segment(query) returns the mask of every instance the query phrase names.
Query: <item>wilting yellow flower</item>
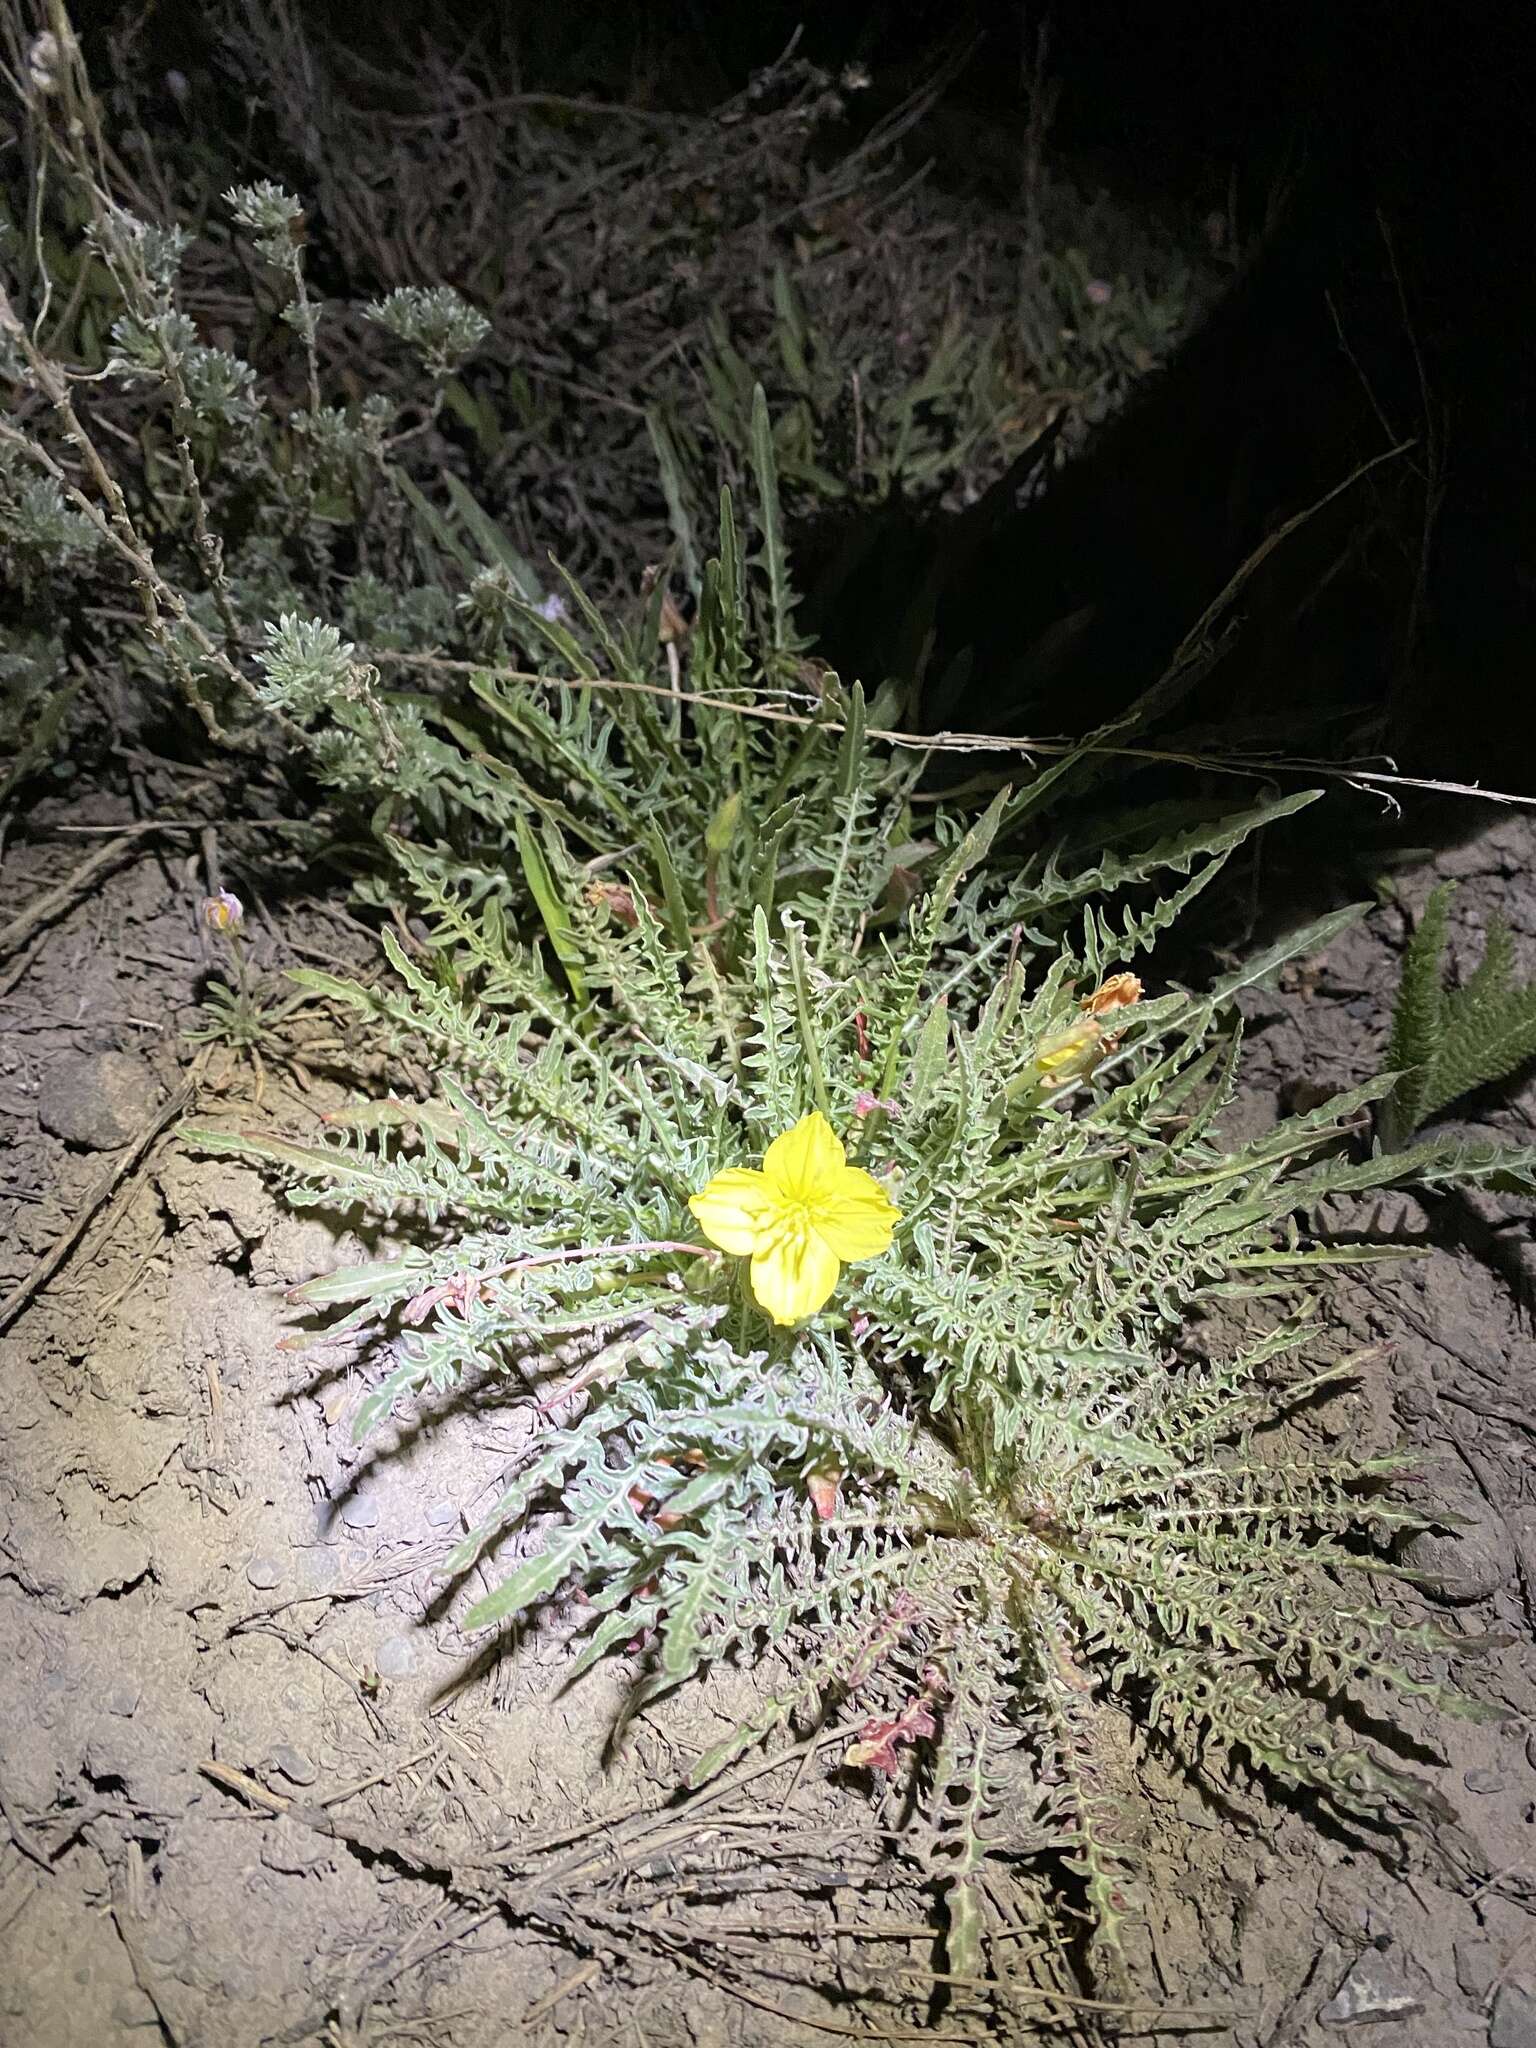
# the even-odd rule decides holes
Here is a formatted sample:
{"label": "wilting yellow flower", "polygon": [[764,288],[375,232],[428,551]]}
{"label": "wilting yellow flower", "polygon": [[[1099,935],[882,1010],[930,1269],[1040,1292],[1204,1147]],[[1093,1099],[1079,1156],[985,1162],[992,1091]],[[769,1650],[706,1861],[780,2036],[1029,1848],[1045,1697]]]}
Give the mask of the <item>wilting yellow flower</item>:
{"label": "wilting yellow flower", "polygon": [[1062,1087],[1088,1077],[1104,1056],[1118,1047],[1119,1038],[1106,1035],[1100,1019],[1138,1004],[1143,994],[1143,985],[1135,974],[1121,972],[1110,977],[1078,1004],[1083,1014],[1070,1025],[1042,1042],[1035,1052],[1033,1064],[1039,1079],[1051,1087]]}
{"label": "wilting yellow flower", "polygon": [[1140,978],[1130,972],[1121,972],[1109,977],[1091,995],[1081,1000],[1080,1007],[1089,1016],[1101,1016],[1117,1009],[1130,1007],[1139,1002],[1144,991]]}
{"label": "wilting yellow flower", "polygon": [[900,1213],[871,1174],[847,1163],[843,1144],[820,1112],[811,1112],[769,1145],[760,1168],[731,1168],[718,1173],[688,1204],[710,1242],[728,1254],[751,1257],[750,1282],[756,1301],[782,1326],[816,1313],[832,1295],[843,1264],[873,1257],[887,1250]]}

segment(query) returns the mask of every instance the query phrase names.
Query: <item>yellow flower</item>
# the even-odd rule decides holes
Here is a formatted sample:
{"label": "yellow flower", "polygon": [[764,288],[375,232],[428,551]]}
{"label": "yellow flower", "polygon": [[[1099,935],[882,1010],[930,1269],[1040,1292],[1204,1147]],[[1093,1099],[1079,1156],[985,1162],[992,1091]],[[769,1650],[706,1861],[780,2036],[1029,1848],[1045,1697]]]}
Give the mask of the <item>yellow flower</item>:
{"label": "yellow flower", "polygon": [[888,1249],[899,1212],[870,1173],[847,1163],[844,1146],[821,1113],[812,1111],[768,1146],[761,1169],[732,1167],[717,1174],[688,1204],[710,1242],[730,1255],[751,1257],[750,1280],[754,1297],[779,1325],[788,1325],[817,1312],[832,1295],[844,1263],[871,1258]]}
{"label": "yellow flower", "polygon": [[1052,1087],[1061,1087],[1084,1078],[1097,1064],[1104,1052],[1102,1028],[1094,1016],[1085,1016],[1043,1042],[1034,1054],[1034,1066],[1041,1080]]}

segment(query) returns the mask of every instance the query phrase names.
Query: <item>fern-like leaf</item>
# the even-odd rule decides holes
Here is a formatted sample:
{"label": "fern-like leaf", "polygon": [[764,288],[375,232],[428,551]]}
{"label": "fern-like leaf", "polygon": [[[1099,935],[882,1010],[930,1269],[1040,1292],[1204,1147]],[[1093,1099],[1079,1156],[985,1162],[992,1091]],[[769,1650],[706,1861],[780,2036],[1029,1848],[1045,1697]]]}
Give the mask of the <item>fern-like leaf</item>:
{"label": "fern-like leaf", "polygon": [[1442,969],[1453,884],[1445,883],[1433,890],[1419,924],[1405,951],[1388,1052],[1388,1068],[1399,1076],[1382,1118],[1383,1141],[1393,1148],[1405,1142],[1424,1119],[1431,1083],[1431,1072],[1440,1051],[1446,1030],[1446,1003],[1442,985]]}
{"label": "fern-like leaf", "polygon": [[1507,928],[1500,919],[1490,921],[1482,960],[1462,988],[1447,993],[1442,982],[1449,905],[1455,884],[1445,883],[1435,889],[1405,953],[1388,1060],[1399,1077],[1381,1118],[1381,1138],[1388,1151],[1402,1148],[1423,1124],[1471,1089],[1507,1078],[1536,1055],[1536,981],[1521,987],[1513,983],[1513,947]]}

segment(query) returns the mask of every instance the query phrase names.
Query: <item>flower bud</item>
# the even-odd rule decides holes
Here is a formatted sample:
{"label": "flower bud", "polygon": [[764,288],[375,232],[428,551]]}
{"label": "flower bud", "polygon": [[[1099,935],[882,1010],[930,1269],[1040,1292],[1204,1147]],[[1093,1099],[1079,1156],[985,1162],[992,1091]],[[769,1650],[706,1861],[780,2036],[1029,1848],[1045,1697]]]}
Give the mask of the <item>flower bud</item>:
{"label": "flower bud", "polygon": [[825,1522],[833,1519],[840,1505],[839,1488],[843,1474],[837,1470],[825,1470],[806,1474],[805,1486],[818,1519]]}
{"label": "flower bud", "polygon": [[706,852],[717,860],[728,851],[737,835],[741,820],[743,806],[741,792],[733,791],[721,804],[708,825],[705,835]]}
{"label": "flower bud", "polygon": [[237,933],[243,925],[244,909],[241,900],[229,890],[220,890],[217,894],[203,901],[203,919],[208,929],[222,933]]}
{"label": "flower bud", "polygon": [[1085,1078],[1098,1063],[1103,1054],[1102,1030],[1095,1016],[1089,1015],[1043,1041],[1036,1051],[1033,1064],[1041,1080],[1049,1086],[1060,1087]]}
{"label": "flower bud", "polygon": [[586,900],[592,907],[601,910],[627,930],[637,927],[639,916],[633,894],[629,888],[623,884],[599,880],[595,880],[588,884],[584,893]]}

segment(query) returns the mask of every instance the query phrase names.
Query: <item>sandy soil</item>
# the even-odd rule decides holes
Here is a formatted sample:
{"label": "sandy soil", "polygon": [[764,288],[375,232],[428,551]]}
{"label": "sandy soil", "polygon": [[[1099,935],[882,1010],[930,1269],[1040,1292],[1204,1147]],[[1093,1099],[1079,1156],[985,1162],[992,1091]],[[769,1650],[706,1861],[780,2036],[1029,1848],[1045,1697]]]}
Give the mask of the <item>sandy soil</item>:
{"label": "sandy soil", "polygon": [[[1455,1676],[1509,1718],[1481,1726],[1408,1713],[1403,1734],[1445,1801],[1440,1822],[1374,1850],[1250,1789],[1218,1807],[1116,1721],[1105,1739],[1125,1761],[1126,1830],[1144,1856],[1137,2009],[1114,2018],[1026,1999],[1034,1942],[997,1943],[1013,1988],[933,1987],[927,1901],[899,1861],[900,1798],[880,1807],[811,1752],[749,1765],[699,1800],[667,1805],[690,1758],[737,1718],[763,1678],[728,1671],[611,1732],[632,1663],[561,1689],[568,1616],[490,1657],[458,1633],[433,1571],[515,1454],[526,1423],[495,1385],[468,1389],[353,1448],[349,1426],[365,1382],[346,1355],[285,1350],[285,1288],[358,1255],[348,1221],[287,1211],[256,1173],[193,1156],[176,1134],[188,1114],[273,1117],[299,1130],[367,1073],[367,1054],[318,1017],[296,1020],[292,1064],[268,1063],[259,1111],[250,1063],[184,1040],[208,965],[191,835],[129,836],[87,886],[0,957],[0,1298],[30,1281],[83,1216],[79,1239],[20,1307],[0,1308],[0,2045],[17,2048],[408,2042],[472,2048],[513,2040],[677,2044],[1026,2037],[1043,2014],[1053,2035],[1230,2041],[1238,2048],[1300,2048],[1370,2024],[1392,2048],[1536,2045],[1536,1662],[1536,1474],[1528,1314],[1536,1280],[1528,1215],[1501,1198],[1381,1199],[1332,1218],[1415,1242],[1425,1256],[1348,1281],[1333,1296],[1339,1347],[1371,1352],[1358,1385],[1313,1426],[1369,1448],[1406,1437],[1422,1454],[1422,1493],[1466,1522],[1417,1558],[1438,1577],[1431,1611],[1467,1639]],[[1405,923],[1440,872],[1458,874],[1457,950],[1466,959],[1494,906],[1513,922],[1522,972],[1536,973],[1535,829],[1504,817],[1464,847],[1398,876],[1397,896],[1280,990],[1253,997],[1242,1122],[1260,1126],[1292,1095],[1365,1077],[1379,1064]],[[3,854],[5,918],[20,916],[112,834],[69,838],[60,827],[118,823],[124,809],[100,798],[41,806]],[[369,941],[336,901],[292,896],[256,928],[267,960],[366,961]],[[1536,1085],[1471,1103],[1478,1124],[1530,1141]],[[1002,1859],[991,1892],[1001,1918],[1024,1911]],[[241,837],[231,830],[223,860],[241,882]]]}

